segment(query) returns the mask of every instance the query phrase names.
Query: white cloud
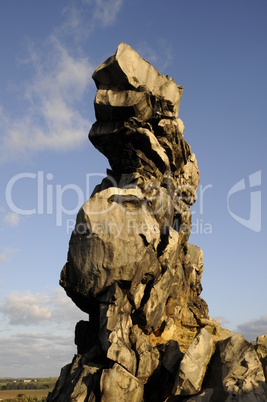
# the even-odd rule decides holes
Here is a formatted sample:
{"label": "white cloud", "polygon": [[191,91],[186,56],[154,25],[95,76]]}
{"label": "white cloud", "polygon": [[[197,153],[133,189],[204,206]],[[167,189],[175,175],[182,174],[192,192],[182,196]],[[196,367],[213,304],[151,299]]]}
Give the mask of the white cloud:
{"label": "white cloud", "polygon": [[87,135],[91,125],[87,116],[81,112],[80,103],[84,98],[89,85],[92,81],[91,76],[93,68],[88,58],[83,56],[82,46],[84,41],[100,22],[103,28],[114,23],[123,4],[123,0],[83,0],[78,8],[74,3],[63,9],[64,19],[61,25],[55,28],[53,32],[44,43],[34,45],[34,42],[28,42],[28,54],[20,63],[27,66],[29,71],[33,71],[32,78],[23,85],[13,82],[11,88],[16,88],[20,105],[24,109],[19,116],[13,116],[11,112],[7,111],[4,106],[0,104],[0,163],[12,159],[29,156],[32,152],[36,152],[44,150],[55,150],[60,151],[75,148],[88,141]]}
{"label": "white cloud", "polygon": [[7,214],[4,219],[7,224],[13,227],[16,227],[19,223],[19,219],[20,221],[19,215],[13,212],[11,212]]}
{"label": "white cloud", "polygon": [[8,317],[10,325],[29,325],[33,324],[40,323],[51,318],[51,313],[49,307],[44,305],[40,295],[33,295],[30,291],[25,294],[20,294],[16,292],[11,292],[7,297],[5,303],[1,306],[1,310],[4,315]]}
{"label": "white cloud", "polygon": [[55,28],[55,34],[60,38],[67,38],[74,41],[79,46],[83,39],[87,39],[92,30],[91,28],[91,24],[88,24],[89,20],[89,16],[87,10],[83,6],[81,2],[77,8],[74,3],[71,3],[63,9],[62,13],[65,19],[61,26]]}
{"label": "white cloud", "polygon": [[[60,288],[56,288],[47,293],[17,292],[12,292],[7,295],[1,306],[0,311],[6,320],[2,319],[0,338],[1,347],[0,352],[0,377],[7,376],[20,377],[31,376],[57,376],[64,365],[71,362],[73,356],[77,351],[74,342],[74,333],[76,324],[80,319],[88,320],[88,315],[80,311],[66,294],[64,290]],[[10,324],[5,324],[7,320]],[[19,327],[20,332],[16,331]]]}
{"label": "white cloud", "polygon": [[73,336],[69,335],[53,334],[45,331],[41,333],[32,332],[20,333],[15,335],[3,336],[0,337],[1,346],[0,353],[0,377],[43,377],[58,376],[62,367],[71,362],[76,350],[73,340]]}
{"label": "white cloud", "polygon": [[0,252],[0,261],[5,263],[6,261],[7,263],[7,254],[4,250],[1,254]]}
{"label": "white cloud", "polygon": [[4,263],[8,263],[9,261],[9,257],[10,255],[19,251],[18,249],[13,249],[9,247],[5,247],[7,248],[4,248],[0,254],[0,262]]}
{"label": "white cloud", "polygon": [[7,318],[10,325],[30,326],[35,325],[42,325],[46,323],[61,329],[74,328],[77,321],[83,317],[83,319],[88,319],[88,315],[82,313],[65,293],[62,289],[58,288],[48,293],[32,293],[31,291],[17,292],[12,292],[7,295],[0,309],[3,315]]}
{"label": "white cloud", "polygon": [[97,27],[98,31],[100,26],[104,28],[114,24],[123,5],[124,0],[81,0],[78,7],[74,2],[68,4],[63,10],[64,20],[62,24],[54,30],[55,35],[60,39],[64,39],[68,38],[68,41],[72,43],[80,49],[82,44]]}
{"label": "white cloud", "polygon": [[172,47],[167,41],[162,39],[157,42],[153,48],[145,41],[139,44],[136,50],[141,56],[154,66],[162,73],[164,73],[164,70],[172,64]]}
{"label": "white cloud", "polygon": [[227,326],[230,322],[226,317],[222,316],[215,316],[211,318],[215,319],[218,323],[219,322],[222,327],[227,328]]}
{"label": "white cloud", "polygon": [[85,2],[89,4],[95,4],[95,7],[93,17],[95,21],[100,21],[101,25],[105,27],[114,24],[114,23],[123,4],[123,0],[86,0]]}
{"label": "white cloud", "polygon": [[82,142],[87,141],[87,134],[90,127],[90,122],[80,112],[77,107],[88,89],[93,69],[88,59],[84,57],[73,57],[67,49],[56,36],[50,35],[45,47],[38,51],[30,47],[28,58],[23,61],[35,70],[31,82],[27,82],[22,91],[25,105],[24,114],[19,118],[15,119],[6,112],[3,107],[0,107],[0,122],[1,140],[0,161],[3,162],[13,157],[24,156],[30,152],[49,149],[60,150],[70,149],[79,146]]}
{"label": "white cloud", "polygon": [[51,307],[51,320],[58,324],[66,326],[66,325],[70,328],[74,328],[74,325],[81,319],[88,320],[88,314],[82,312],[66,294],[64,290],[60,288],[56,288],[50,293],[47,298],[47,302]]}
{"label": "white cloud", "polygon": [[239,332],[242,333],[247,340],[254,341],[256,340],[257,336],[264,334],[267,334],[267,315],[263,315],[256,319],[251,320],[242,324],[238,325],[235,332]]}

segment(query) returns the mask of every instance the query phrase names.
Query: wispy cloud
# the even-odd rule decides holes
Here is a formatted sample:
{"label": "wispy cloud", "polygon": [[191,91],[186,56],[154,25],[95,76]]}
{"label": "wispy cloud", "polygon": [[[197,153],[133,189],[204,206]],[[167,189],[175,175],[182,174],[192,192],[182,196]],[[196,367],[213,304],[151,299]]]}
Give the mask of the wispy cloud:
{"label": "wispy cloud", "polygon": [[83,44],[85,39],[90,35],[95,28],[100,26],[104,28],[114,24],[123,4],[123,0],[83,0],[78,7],[74,2],[62,9],[63,21],[46,39],[43,43],[34,43],[34,40],[28,39],[27,55],[19,63],[27,66],[32,73],[31,78],[26,82],[12,83],[11,88],[19,87],[20,109],[24,108],[19,117],[15,116],[0,104],[0,164],[13,158],[29,156],[33,152],[45,150],[55,150],[60,151],[75,148],[87,141],[87,134],[91,125],[86,114],[82,112],[81,102],[85,98],[94,68],[88,58],[84,56]]}
{"label": "wispy cloud", "polygon": [[138,53],[150,63],[154,66],[162,73],[164,73],[164,70],[172,64],[173,54],[171,46],[166,40],[162,39],[155,43],[153,49],[145,40],[138,45],[137,49],[136,49]]}
{"label": "wispy cloud", "polygon": [[19,215],[17,213],[13,212],[9,212],[4,218],[4,220],[9,226],[14,227],[18,226],[20,219]]}
{"label": "wispy cloud", "polygon": [[247,339],[251,341],[255,341],[258,335],[267,334],[267,315],[264,315],[257,318],[244,323],[237,326],[236,331],[242,333],[245,337]]}
{"label": "wispy cloud", "polygon": [[40,296],[38,295],[33,295],[30,291],[23,295],[15,292],[10,293],[1,308],[1,312],[8,318],[10,325],[28,325],[42,323],[42,322],[51,318],[51,312],[48,306],[45,306]]}
{"label": "wispy cloud", "polygon": [[213,319],[215,319],[218,323],[219,321],[220,325],[226,328],[230,321],[225,317],[223,316],[214,316]]}
{"label": "wispy cloud", "polygon": [[82,46],[81,45],[91,34],[95,29],[104,28],[114,25],[124,4],[125,0],[81,0],[78,6],[73,2],[69,3],[63,10],[62,12],[64,19],[63,23],[55,29],[54,33],[58,38],[63,40],[67,38],[71,42],[81,50]]}
{"label": "wispy cloud", "polygon": [[73,58],[67,49],[55,36],[51,36],[48,41],[49,47],[44,59],[43,53],[32,48],[30,49],[27,61],[34,69],[34,74],[30,82],[24,85],[24,99],[27,105],[21,118],[13,119],[5,113],[4,109],[0,108],[1,132],[2,130],[1,141],[0,161],[5,161],[12,156],[23,155],[32,151],[38,151],[47,149],[64,150],[79,146],[86,139],[89,126],[88,119],[82,116],[76,106],[83,97],[88,87],[93,69],[87,58]]}
{"label": "wispy cloud", "polygon": [[7,253],[4,251],[0,253],[0,262],[4,263],[7,262]]}
{"label": "wispy cloud", "polygon": [[48,321],[50,325],[55,325],[59,327],[69,328],[70,324],[72,325],[76,322],[77,318],[82,316],[87,319],[89,317],[80,311],[62,289],[58,288],[48,293],[34,293],[30,291],[18,292],[12,292],[7,295],[0,308],[1,313],[6,317],[10,325],[23,326],[41,325]]}
{"label": "wispy cloud", "polygon": [[0,376],[13,376],[15,371],[16,376],[53,376],[58,375],[61,367],[70,362],[76,350],[74,343],[74,331],[76,323],[80,320],[88,320],[88,315],[79,310],[61,288],[57,288],[45,293],[34,293],[30,291],[18,292],[10,292],[6,297],[0,307],[0,312],[3,316],[0,337],[1,348],[0,353]]}
{"label": "wispy cloud", "polygon": [[20,333],[15,335],[3,336],[0,339],[1,343],[0,356],[0,361],[4,363],[0,367],[0,377],[14,376],[15,372],[17,377],[47,377],[59,375],[61,367],[71,362],[76,349],[71,335],[53,334],[50,332],[45,331],[41,333],[28,332]]}
{"label": "wispy cloud", "polygon": [[0,254],[0,264],[1,262],[4,263],[8,263],[10,259],[10,255],[11,255],[19,251],[18,249],[10,248],[11,247],[8,247],[4,248]]}
{"label": "wispy cloud", "polygon": [[103,27],[109,26],[113,24],[114,24],[120,10],[121,10],[124,0],[85,0],[85,3],[94,5],[95,7],[93,13],[93,20],[100,22]]}
{"label": "wispy cloud", "polygon": [[71,41],[76,45],[80,46],[82,42],[88,38],[92,31],[91,17],[88,8],[83,6],[81,1],[78,6],[73,2],[67,5],[62,11],[64,19],[63,23],[59,26],[55,28],[54,34],[60,39],[65,40],[66,38]]}

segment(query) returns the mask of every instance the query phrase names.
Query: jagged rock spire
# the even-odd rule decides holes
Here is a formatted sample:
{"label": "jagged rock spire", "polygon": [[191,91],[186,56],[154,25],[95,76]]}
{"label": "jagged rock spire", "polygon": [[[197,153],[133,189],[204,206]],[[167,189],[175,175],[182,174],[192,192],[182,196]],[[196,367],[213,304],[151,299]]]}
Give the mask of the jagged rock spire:
{"label": "jagged rock spire", "polygon": [[[191,217],[190,206],[195,203],[199,176],[196,158],[183,136],[184,124],[177,116],[183,88],[176,85],[172,78],[162,75],[127,44],[121,42],[115,54],[100,65],[93,74],[97,89],[94,105],[97,122],[90,129],[89,138],[94,146],[108,158],[111,167],[106,177],[95,189],[91,197],[80,209],[69,245],[68,260],[61,273],[60,283],[78,307],[89,314],[89,320],[77,323],[75,334],[77,353],[71,364],[63,368],[58,382],[47,401],[98,401],[105,402],[130,401],[134,402],[151,401],[224,401],[236,394],[241,401],[266,400],[263,368],[255,350],[240,336],[234,336],[209,317],[207,304],[200,296],[202,290],[203,252],[199,247],[188,243],[191,229]],[[265,346],[259,346],[262,362],[266,361]],[[248,392],[252,397],[246,400]],[[235,360],[236,350],[239,358]]]}

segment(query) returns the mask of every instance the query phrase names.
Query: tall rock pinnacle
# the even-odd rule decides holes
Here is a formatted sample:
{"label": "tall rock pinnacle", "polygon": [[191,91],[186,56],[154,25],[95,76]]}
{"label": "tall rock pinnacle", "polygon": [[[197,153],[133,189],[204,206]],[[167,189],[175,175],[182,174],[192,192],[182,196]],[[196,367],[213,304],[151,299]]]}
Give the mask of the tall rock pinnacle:
{"label": "tall rock pinnacle", "polygon": [[[152,401],[215,401],[215,393],[224,401],[231,392],[237,392],[234,380],[229,380],[232,365],[228,364],[226,372],[214,381],[216,369],[221,363],[225,349],[233,365],[231,342],[226,339],[233,339],[241,349],[246,348],[245,339],[235,337],[209,317],[207,304],[200,296],[202,290],[203,252],[199,247],[188,242],[191,229],[191,216],[190,207],[196,200],[199,175],[196,158],[184,137],[184,124],[178,117],[179,106],[183,90],[170,77],[162,75],[127,44],[121,43],[115,53],[98,67],[93,74],[97,89],[94,105],[96,120],[89,133],[89,138],[95,147],[108,158],[111,168],[107,172],[107,176],[94,190],[90,198],[80,209],[70,241],[67,262],[61,272],[60,283],[68,295],[79,308],[89,314],[89,321],[81,321],[76,325],[75,336],[77,351],[72,363],[63,368],[58,382],[53,392],[49,394],[48,401],[74,401],[131,402]],[[248,356],[251,378],[248,387],[251,392],[257,387],[260,397],[265,397],[264,376],[256,351],[252,348]],[[206,377],[208,364],[210,372],[209,383]],[[257,366],[257,371],[252,370],[253,364]],[[193,395],[198,395],[198,399],[191,399]]]}

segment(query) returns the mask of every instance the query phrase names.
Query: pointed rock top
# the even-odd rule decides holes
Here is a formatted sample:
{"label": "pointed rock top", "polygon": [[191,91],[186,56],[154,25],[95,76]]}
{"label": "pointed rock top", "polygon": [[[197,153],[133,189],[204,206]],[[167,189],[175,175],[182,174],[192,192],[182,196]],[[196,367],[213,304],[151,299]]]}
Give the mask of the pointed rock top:
{"label": "pointed rock top", "polygon": [[108,89],[116,87],[116,89],[129,89],[149,92],[158,97],[162,98],[166,101],[174,105],[175,114],[178,114],[178,110],[181,96],[183,91],[183,87],[177,85],[171,77],[160,74],[149,62],[139,56],[139,54],[126,43],[121,43],[114,54],[98,66],[92,76],[98,89]]}

